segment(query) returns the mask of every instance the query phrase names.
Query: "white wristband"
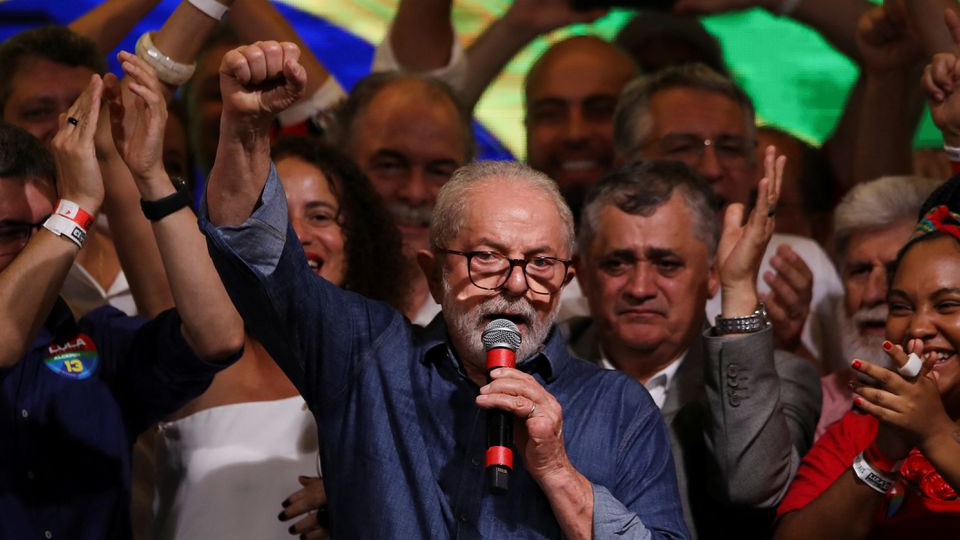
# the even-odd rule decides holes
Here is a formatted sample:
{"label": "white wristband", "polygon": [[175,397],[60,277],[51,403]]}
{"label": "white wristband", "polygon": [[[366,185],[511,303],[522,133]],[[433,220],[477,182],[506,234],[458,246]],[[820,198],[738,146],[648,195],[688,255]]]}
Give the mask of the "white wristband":
{"label": "white wristband", "polygon": [[158,78],[163,82],[175,86],[179,86],[191,78],[196,68],[196,63],[188,64],[177,62],[155,47],[151,38],[151,32],[145,32],[138,40],[135,47],[136,55],[154,68]]}
{"label": "white wristband", "polygon": [[86,236],[86,231],[79,225],[68,218],[58,214],[53,214],[45,221],[43,227],[58,236],[65,237],[74,242],[78,247],[82,247],[84,241]]}
{"label": "white wristband", "polygon": [[798,6],[802,0],[782,0],[782,1],[776,10],[776,14],[780,16],[788,16],[792,14]]}
{"label": "white wristband", "polygon": [[908,356],[907,362],[902,366],[898,368],[898,372],[905,378],[914,378],[919,374],[923,363],[919,356],[915,353],[911,352]]}
{"label": "white wristband", "polygon": [[889,475],[875,469],[864,457],[863,451],[855,457],[852,466],[853,470],[857,477],[865,484],[879,493],[885,494],[895,485],[895,479]]}
{"label": "white wristband", "polygon": [[960,162],[960,147],[951,146],[944,144],[943,148],[950,162]]}
{"label": "white wristband", "polygon": [[222,19],[223,15],[229,10],[229,7],[215,0],[186,0],[196,8],[210,17],[218,21]]}

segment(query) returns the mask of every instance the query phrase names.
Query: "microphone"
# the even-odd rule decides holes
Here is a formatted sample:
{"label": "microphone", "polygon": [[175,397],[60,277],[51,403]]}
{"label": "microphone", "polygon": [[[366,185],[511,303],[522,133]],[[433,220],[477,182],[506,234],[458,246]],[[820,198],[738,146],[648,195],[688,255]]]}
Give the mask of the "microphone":
{"label": "microphone", "polygon": [[[507,492],[509,485],[509,478],[513,465],[513,416],[505,411],[494,409],[487,412],[487,437],[486,466],[488,483],[491,491],[496,494]],[[506,319],[496,319],[488,324],[484,330],[481,337],[486,354],[487,382],[491,382],[490,374],[492,370],[502,367],[516,368],[516,354],[521,342],[521,336],[518,327],[512,322]]]}

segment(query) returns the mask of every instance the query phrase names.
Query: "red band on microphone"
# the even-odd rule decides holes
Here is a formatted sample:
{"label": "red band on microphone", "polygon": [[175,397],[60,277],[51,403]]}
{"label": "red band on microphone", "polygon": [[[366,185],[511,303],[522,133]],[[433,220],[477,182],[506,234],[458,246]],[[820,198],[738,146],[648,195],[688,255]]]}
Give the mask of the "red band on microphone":
{"label": "red band on microphone", "polygon": [[486,452],[486,467],[497,466],[503,466],[512,470],[513,464],[513,452],[509,447],[501,446],[490,446]]}
{"label": "red band on microphone", "polygon": [[487,351],[487,369],[490,370],[503,367],[516,368],[516,360],[515,362],[516,353],[510,349],[502,348],[498,348]]}

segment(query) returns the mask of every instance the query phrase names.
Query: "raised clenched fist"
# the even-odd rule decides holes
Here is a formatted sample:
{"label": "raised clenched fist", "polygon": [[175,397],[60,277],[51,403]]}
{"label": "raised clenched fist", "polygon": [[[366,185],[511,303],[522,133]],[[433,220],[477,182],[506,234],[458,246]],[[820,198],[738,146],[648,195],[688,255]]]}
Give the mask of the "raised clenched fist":
{"label": "raised clenched fist", "polygon": [[239,47],[224,55],[220,68],[220,80],[224,115],[237,115],[257,119],[270,120],[274,115],[295,103],[302,95],[306,85],[306,70],[299,62],[300,51],[296,44],[287,42],[263,41]]}

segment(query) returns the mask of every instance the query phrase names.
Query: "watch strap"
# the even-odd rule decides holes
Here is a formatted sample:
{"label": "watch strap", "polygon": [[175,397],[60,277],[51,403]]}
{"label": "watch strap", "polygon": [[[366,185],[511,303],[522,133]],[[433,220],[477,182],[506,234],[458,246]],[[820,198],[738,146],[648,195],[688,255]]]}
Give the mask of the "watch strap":
{"label": "watch strap", "polygon": [[146,201],[141,199],[140,203],[142,211],[149,221],[158,221],[171,214],[191,205],[192,201],[191,193],[182,179],[175,178],[171,180],[178,190],[175,193],[154,201]]}

